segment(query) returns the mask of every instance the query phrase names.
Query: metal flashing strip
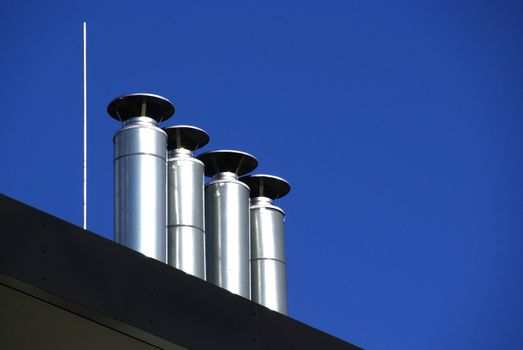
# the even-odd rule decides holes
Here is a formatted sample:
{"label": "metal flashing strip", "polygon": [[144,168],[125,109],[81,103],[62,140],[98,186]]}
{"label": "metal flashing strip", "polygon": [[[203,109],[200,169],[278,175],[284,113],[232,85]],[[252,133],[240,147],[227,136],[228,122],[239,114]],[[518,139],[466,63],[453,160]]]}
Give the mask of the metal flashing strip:
{"label": "metal flashing strip", "polygon": [[[68,313],[96,324],[100,326],[121,334],[125,337],[132,338],[145,346],[149,345],[155,348],[169,350],[186,350],[186,348],[173,343],[137,328],[111,318],[101,313],[66,299],[32,286],[26,283],[3,274],[0,274],[0,287],[11,289],[14,294],[22,294],[33,300],[46,304],[50,307],[60,309]],[[17,324],[12,322],[11,316],[9,322],[0,322],[1,329],[10,333],[11,338],[16,337],[18,333],[26,334],[27,330],[25,324],[23,332],[16,329]],[[7,301],[0,297],[0,304],[4,314],[6,311]],[[23,318],[31,317],[30,313],[20,314],[22,312],[19,307],[17,311],[17,316]],[[65,322],[70,322],[71,316],[67,317],[62,317]],[[39,324],[40,327],[46,327],[46,325]],[[0,346],[4,339],[0,339]],[[79,340],[86,341],[86,339],[76,339]],[[67,334],[62,336],[66,338]]]}
{"label": "metal flashing strip", "polygon": [[190,349],[267,349],[311,348],[326,349],[359,349],[352,345],[257,304],[137,252],[5,196],[0,194],[0,272],[3,276],[1,283],[54,305],[161,348],[169,349],[166,344],[178,345]]}

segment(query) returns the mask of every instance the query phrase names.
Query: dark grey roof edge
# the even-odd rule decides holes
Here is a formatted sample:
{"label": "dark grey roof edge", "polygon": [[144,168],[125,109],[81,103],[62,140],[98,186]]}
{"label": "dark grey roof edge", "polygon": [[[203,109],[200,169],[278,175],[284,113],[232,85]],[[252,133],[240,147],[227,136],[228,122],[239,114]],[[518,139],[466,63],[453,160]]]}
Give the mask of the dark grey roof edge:
{"label": "dark grey roof edge", "polygon": [[302,348],[341,349],[359,349],[358,347],[252,302],[185,273],[48,214],[0,194],[0,283],[33,295],[63,308],[99,322],[156,346],[175,349],[177,345],[193,349],[223,348],[232,349],[279,349]]}

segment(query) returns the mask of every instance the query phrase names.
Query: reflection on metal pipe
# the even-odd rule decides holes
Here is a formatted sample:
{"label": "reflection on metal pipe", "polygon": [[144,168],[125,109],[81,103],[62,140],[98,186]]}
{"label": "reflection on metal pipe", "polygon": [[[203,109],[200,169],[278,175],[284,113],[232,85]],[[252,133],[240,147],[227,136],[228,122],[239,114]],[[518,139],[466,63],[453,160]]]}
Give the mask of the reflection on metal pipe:
{"label": "reflection on metal pipe", "polygon": [[251,227],[251,274],[252,282],[251,286],[252,300],[273,310],[287,315],[287,308],[286,268],[285,257],[284,232],[284,211],[273,204],[273,200],[284,196],[291,190],[288,182],[276,176],[258,174],[241,178],[250,188],[251,203],[250,207]]}
{"label": "reflection on metal pipe", "polygon": [[167,187],[168,207],[167,238],[168,264],[185,272],[205,280],[205,246],[204,211],[204,164],[192,156],[192,152],[202,147],[208,143],[209,137],[205,131],[192,126],[171,126],[164,129],[168,136],[168,183]]}
{"label": "reflection on metal pipe", "polygon": [[205,187],[206,242],[206,259],[207,281],[241,296],[250,299],[250,238],[249,189],[246,184],[238,180],[238,176],[253,171],[257,166],[258,162],[252,155],[238,151],[221,150],[203,153],[198,157],[205,165],[205,175],[214,177]]}
{"label": "reflection on metal pipe", "polygon": [[167,169],[166,156],[167,135],[158,125],[161,121],[166,120],[174,114],[174,107],[171,102],[160,96],[149,94],[132,94],[117,98],[110,103],[107,110],[110,116],[122,122],[124,126],[114,135],[115,204],[115,241],[155,259],[166,262],[166,173]]}

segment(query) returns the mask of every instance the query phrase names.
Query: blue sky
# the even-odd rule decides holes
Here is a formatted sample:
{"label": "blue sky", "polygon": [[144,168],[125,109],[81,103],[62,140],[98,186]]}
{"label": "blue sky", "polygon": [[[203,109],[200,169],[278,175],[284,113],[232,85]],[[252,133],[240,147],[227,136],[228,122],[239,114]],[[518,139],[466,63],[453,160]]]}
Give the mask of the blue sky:
{"label": "blue sky", "polygon": [[76,224],[82,224],[82,21],[88,21],[88,183],[88,229],[112,239],[113,203],[112,137],[119,125],[106,114],[106,106],[114,97],[131,92],[154,92],[172,100],[178,111],[165,125],[190,124],[206,129],[212,140],[202,151],[225,148],[244,150],[256,156],[261,164],[256,171],[288,178],[293,191],[277,203],[287,212],[287,249],[290,316],[368,349],[523,349],[523,98],[523,4],[515,1],[198,1],[106,1],[4,1],[0,18],[0,91],[3,98],[0,134],[0,191]]}

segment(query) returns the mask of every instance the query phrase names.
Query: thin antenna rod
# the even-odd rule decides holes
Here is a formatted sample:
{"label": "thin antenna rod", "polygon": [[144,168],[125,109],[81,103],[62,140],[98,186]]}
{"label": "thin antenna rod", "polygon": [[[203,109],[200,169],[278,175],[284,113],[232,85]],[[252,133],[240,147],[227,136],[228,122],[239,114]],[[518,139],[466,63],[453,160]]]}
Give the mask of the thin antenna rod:
{"label": "thin antenna rod", "polygon": [[86,73],[87,69],[86,62],[86,34],[87,30],[86,26],[86,22],[83,22],[83,100],[84,98],[83,110],[84,114],[83,118],[83,149],[84,153],[83,160],[83,227],[85,231],[87,228],[87,80]]}

